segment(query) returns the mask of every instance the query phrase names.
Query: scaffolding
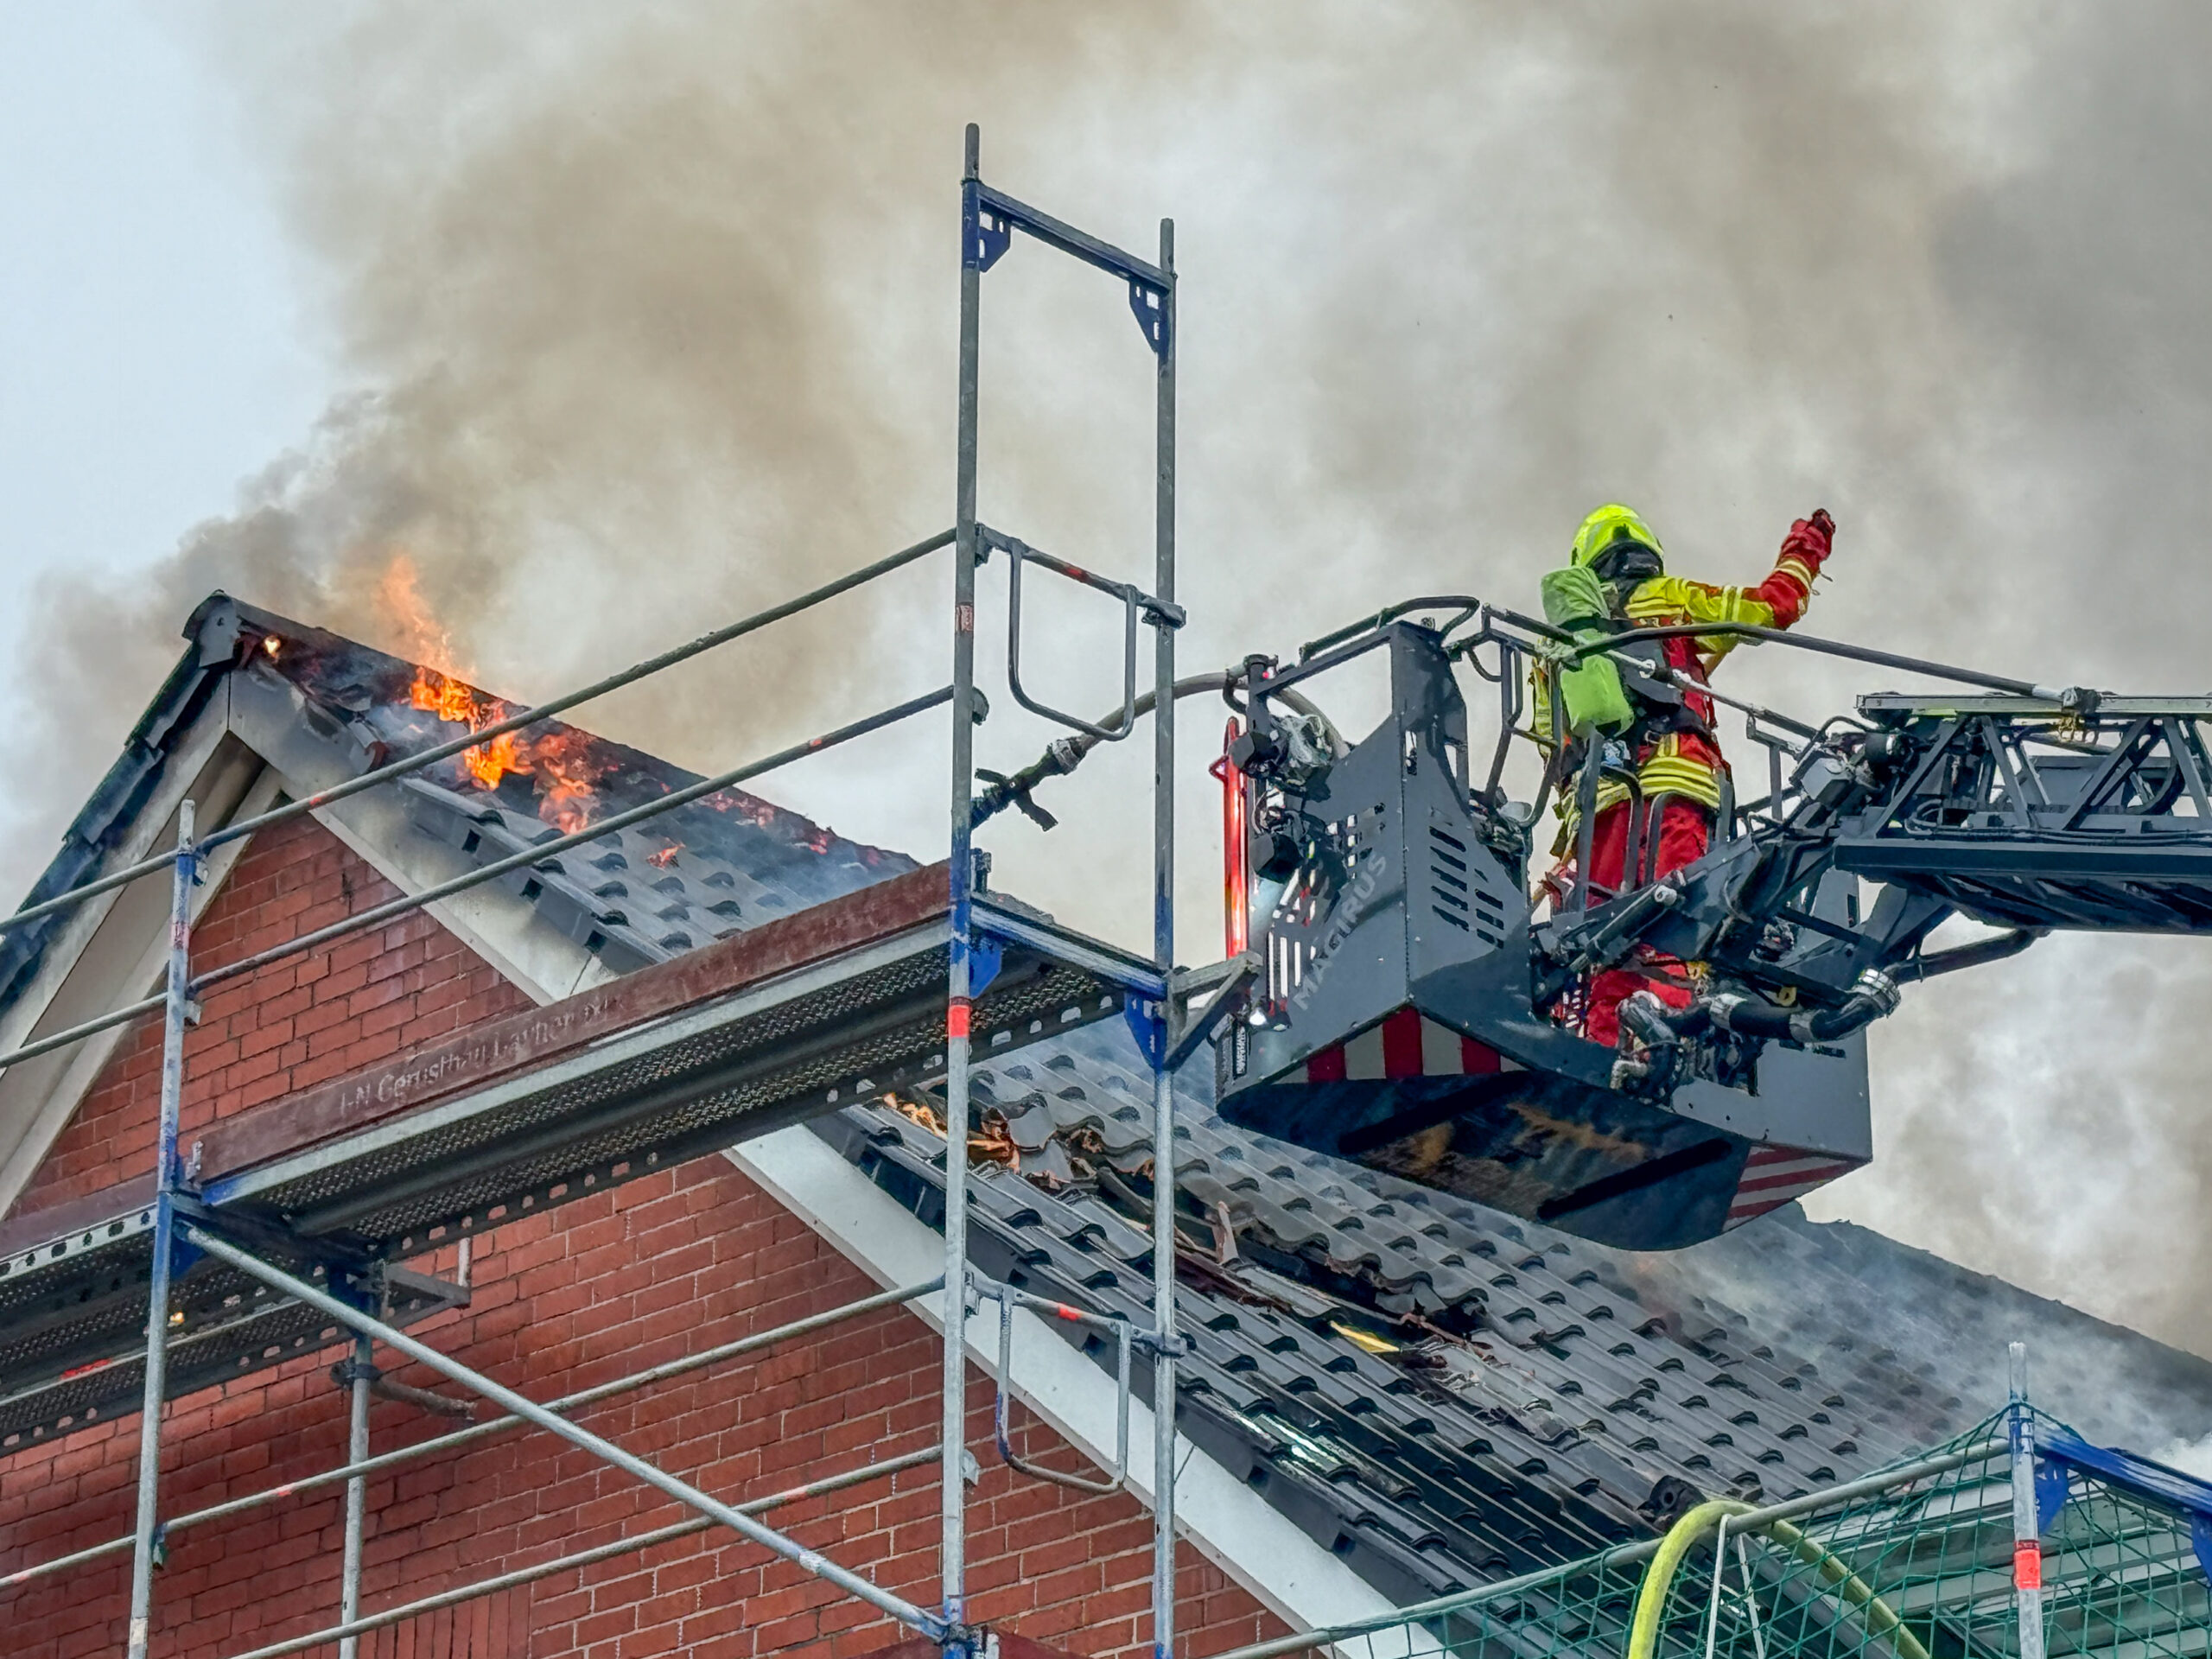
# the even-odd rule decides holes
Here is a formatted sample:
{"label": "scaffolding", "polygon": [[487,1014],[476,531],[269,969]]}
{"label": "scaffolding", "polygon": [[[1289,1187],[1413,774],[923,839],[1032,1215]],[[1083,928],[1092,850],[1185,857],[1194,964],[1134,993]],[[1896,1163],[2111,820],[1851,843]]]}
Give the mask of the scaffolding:
{"label": "scaffolding", "polygon": [[1697,1502],[1661,1535],[1370,1619],[1239,1648],[1216,1659],[1274,1659],[1326,1644],[1346,1659],[1577,1659],[1593,1655],[1651,1659],[2025,1659],[2095,1655],[2112,1659],[2195,1659],[2212,1650],[2212,1486],[2151,1462],[2090,1444],[2029,1403],[2023,1347],[2012,1344],[2013,1396],[2003,1411],[1932,1452],[1838,1486],[1762,1507],[1730,1500]]}
{"label": "scaffolding", "polygon": [[[981,1654],[985,1634],[968,1623],[965,1551],[967,1316],[995,1301],[1004,1360],[1017,1307],[1043,1305],[969,1267],[966,1159],[960,1155],[973,1050],[1122,1014],[1154,1075],[1154,1318],[1149,1329],[1088,1315],[1118,1347],[1120,1446],[1104,1480],[1033,1468],[1012,1451],[1001,1376],[997,1440],[1012,1467],[1096,1493],[1128,1484],[1132,1354],[1143,1352],[1154,1375],[1152,1630],[1157,1655],[1173,1654],[1175,1391],[1173,1067],[1197,1050],[1209,1014],[1180,1011],[1221,974],[1174,972],[1175,740],[1171,714],[1154,720],[1152,950],[1133,955],[997,903],[980,890],[971,830],[995,809],[976,794],[973,733],[985,709],[976,680],[976,573],[995,550],[1007,558],[1007,683],[1020,705],[1094,743],[1127,739],[1147,710],[1172,710],[1175,696],[1175,289],[1172,221],[1162,220],[1157,263],[1126,252],[987,184],[970,124],[961,187],[961,293],[955,526],[874,563],[617,673],[321,791],[200,833],[192,799],[179,804],[175,847],[16,912],[0,931],[17,930],[139,880],[167,874],[172,885],[164,990],[0,1054],[3,1069],[158,1012],[162,1045],[155,1184],[146,1205],[0,1266],[0,1338],[30,1329],[46,1387],[22,1410],[17,1443],[87,1419],[86,1404],[130,1376],[130,1364],[58,1368],[55,1354],[135,1349],[140,1426],[133,1532],[0,1576],[0,1590],[129,1552],[132,1560],[126,1652],[146,1659],[158,1561],[168,1537],[311,1492],[344,1487],[343,1560],[334,1623],[235,1657],[263,1659],[331,1643],[351,1659],[363,1634],[479,1597],[718,1526],[765,1548],[954,1654]],[[908,877],[809,910],[813,950],[781,973],[733,971],[709,1004],[629,1045],[614,1042],[238,1173],[205,1179],[179,1155],[186,1032],[207,989],[415,912],[803,759],[943,708],[951,729],[949,855],[922,906]],[[942,1074],[949,1117],[942,1273],[550,1402],[531,1401],[400,1328],[453,1300],[397,1262],[524,1209],[652,1172],[899,1080]],[[192,966],[193,893],[216,849],[432,766],[815,607],[950,548],[950,683],[930,693],[207,971]],[[981,282],[1019,233],[1121,281],[1155,369],[1155,570],[1150,589],[1096,575],[988,526],[977,518]],[[579,1408],[931,1295],[943,1298],[942,1411],[938,1444],[741,1503],[726,1503],[577,1424]],[[688,1519],[394,1607],[363,1611],[360,1567],[367,1481],[381,1471],[527,1427],[581,1448],[691,1510]],[[166,1400],[231,1375],[252,1355],[309,1351],[350,1332],[348,1459],[343,1465],[189,1513],[163,1516],[159,1477]],[[759,1518],[779,1505],[936,1465],[942,1492],[940,1600],[930,1608],[893,1594]],[[1020,677],[1022,580],[1027,565],[1107,594],[1123,607],[1122,706],[1103,724],[1067,715],[1029,692]],[[498,1408],[498,1418],[372,1456],[368,1412],[377,1346],[424,1365]],[[695,1082],[671,1107],[655,1052],[681,1038]],[[590,1177],[549,1181],[547,1160],[589,1147]],[[1140,691],[1139,634],[1152,635],[1153,687]],[[272,1228],[271,1208],[300,1220]]]}

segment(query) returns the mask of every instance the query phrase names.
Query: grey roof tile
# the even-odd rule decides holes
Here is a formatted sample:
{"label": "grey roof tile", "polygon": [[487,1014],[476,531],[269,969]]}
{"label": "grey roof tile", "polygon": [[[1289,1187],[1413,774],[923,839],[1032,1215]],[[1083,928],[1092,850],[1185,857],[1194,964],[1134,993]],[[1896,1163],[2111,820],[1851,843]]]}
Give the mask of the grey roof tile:
{"label": "grey roof tile", "polygon": [[[1867,1464],[1904,1446],[1864,1423],[1821,1441],[1807,1422],[1800,1370],[1734,1345],[1717,1320],[1653,1321],[1628,1288],[1555,1241],[1486,1222],[1479,1211],[1375,1192],[1337,1169],[1230,1130],[1195,1098],[1187,1106],[1186,1194],[1200,1215],[1225,1205],[1241,1237],[1369,1287],[1367,1323],[1396,1307],[1427,1317],[1457,1310],[1503,1338],[1447,1346],[1458,1361],[1411,1372],[1337,1334],[1325,1308],[1357,1316],[1357,1306],[1321,1296],[1298,1316],[1274,1307],[1227,1305],[1179,1287],[1179,1303],[1197,1302],[1203,1334],[1190,1363],[1193,1401],[1265,1424],[1301,1467],[1321,1471],[1376,1525],[1379,1502],[1444,1506],[1387,1522],[1392,1538],[1419,1533],[1428,1586],[1483,1573],[1482,1561],[1583,1547],[1640,1527],[1637,1509],[1664,1474],[1766,1491],[1803,1489],[1840,1456]],[[1017,1145],[1037,1145],[1037,1116],[1051,1117],[1056,1141],[1090,1132],[1090,1154],[1128,1173],[1149,1157],[1141,1077],[1118,1033],[1100,1027],[978,1071],[978,1096],[1014,1104]],[[1118,1266],[1114,1290],[1142,1309],[1146,1237],[1095,1194],[1084,1192],[1029,1207],[1033,1224]],[[1077,1262],[1052,1251],[1055,1275],[1073,1275]],[[976,1187],[1020,1179],[988,1170]],[[1578,1521],[1562,1506],[1597,1504]]]}

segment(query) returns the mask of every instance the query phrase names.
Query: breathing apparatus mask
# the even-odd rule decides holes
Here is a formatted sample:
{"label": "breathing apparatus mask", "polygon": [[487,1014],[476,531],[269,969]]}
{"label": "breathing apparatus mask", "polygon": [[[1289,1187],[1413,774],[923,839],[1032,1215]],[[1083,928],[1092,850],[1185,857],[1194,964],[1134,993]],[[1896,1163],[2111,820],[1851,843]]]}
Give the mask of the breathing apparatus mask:
{"label": "breathing apparatus mask", "polygon": [[1663,573],[1663,563],[1657,550],[1642,542],[1624,537],[1609,544],[1591,561],[1591,568],[1600,581],[1617,587],[1626,588]]}

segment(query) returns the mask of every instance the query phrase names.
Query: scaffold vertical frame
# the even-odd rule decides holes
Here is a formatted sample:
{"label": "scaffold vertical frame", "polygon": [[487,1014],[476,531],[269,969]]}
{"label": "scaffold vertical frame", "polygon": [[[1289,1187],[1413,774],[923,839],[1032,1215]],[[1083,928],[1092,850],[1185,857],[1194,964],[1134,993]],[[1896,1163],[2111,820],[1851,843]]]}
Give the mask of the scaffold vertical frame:
{"label": "scaffold vertical frame", "polygon": [[[1009,571],[1008,681],[1023,708],[1091,738],[1112,741],[1129,734],[1138,711],[1135,636],[1141,623],[1154,634],[1153,958],[1162,991],[1156,1001],[1132,1008],[1131,1019],[1154,1080],[1154,1327],[1150,1336],[1154,1422],[1152,1616],[1155,1656],[1172,1659],[1173,1634],[1175,1375],[1173,1090],[1169,1036],[1174,973],[1175,632],[1185,619],[1176,605],[1176,331],[1172,219],[1160,221],[1159,264],[1147,263],[989,187],[981,176],[979,128],[971,123],[964,132],[953,640],[955,658],[950,861],[951,963],[947,1021],[945,1280],[942,1592],[946,1654],[962,1649],[966,1623],[963,1491],[955,1464],[965,1416],[966,1313],[974,1305],[967,1260],[967,1133],[970,1112],[969,1019],[978,957],[974,931],[976,808],[969,709],[974,694],[975,571],[995,545],[1006,550]],[[1102,579],[993,531],[978,521],[981,277],[1009,250],[1016,231],[1127,283],[1130,309],[1155,360],[1154,591]],[[1118,722],[1103,727],[1065,715],[1023,694],[1019,677],[1020,568],[1028,559],[1122,599],[1127,620],[1124,693]],[[999,1316],[1010,1321],[1013,1306],[1002,1300]]]}

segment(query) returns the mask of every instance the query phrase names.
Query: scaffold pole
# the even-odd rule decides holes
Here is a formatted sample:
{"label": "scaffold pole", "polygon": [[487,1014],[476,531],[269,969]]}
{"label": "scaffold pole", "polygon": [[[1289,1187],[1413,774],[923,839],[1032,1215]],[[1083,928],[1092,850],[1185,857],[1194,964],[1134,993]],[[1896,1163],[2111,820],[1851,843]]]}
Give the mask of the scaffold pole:
{"label": "scaffold pole", "polygon": [[980,554],[976,512],[980,277],[975,232],[980,175],[978,126],[965,127],[963,186],[952,643],[953,660],[950,820],[950,950],[946,1035],[946,1153],[941,1421],[941,1613],[946,1655],[965,1652],[964,1510],[967,1273],[967,1127],[969,1120],[973,868],[972,820],[976,606],[976,573]]}
{"label": "scaffold pole", "polygon": [[[366,1475],[358,1472],[346,1480],[341,1564],[340,1625],[352,1624],[359,1617],[365,1511]],[[374,1354],[372,1339],[365,1334],[356,1334],[347,1379],[349,1386],[348,1465],[364,1464],[369,1454],[369,1414]],[[359,1635],[348,1633],[339,1639],[338,1659],[357,1659]]]}
{"label": "scaffold pole", "polygon": [[149,1280],[147,1334],[139,1443],[133,1562],[127,1642],[128,1659],[145,1659],[149,1644],[154,1571],[159,1546],[159,1481],[171,1279],[175,1238],[184,1033],[189,1015],[191,898],[195,879],[194,802],[186,798],[178,807],[167,971],[164,1030],[157,1135],[156,1216]]}
{"label": "scaffold pole", "polygon": [[2040,1530],[2035,1484],[2035,1429],[2029,1406],[2027,1354],[2024,1342],[2009,1344],[2010,1403],[2007,1415],[2013,1522],[2013,1577],[2020,1659],[2044,1659],[2045,1651]]}
{"label": "scaffold pole", "polygon": [[[1172,995],[1161,1001],[1154,1054],[1154,1337],[1153,1406],[1154,1424],[1153,1608],[1154,1659],[1173,1659],[1175,1617],[1175,1496],[1176,1387],[1175,1253],[1176,1173],[1173,1071],[1168,1065]],[[1175,630],[1171,622],[1155,616],[1154,953],[1163,980],[1172,983],[1175,957]],[[1155,594],[1171,607],[1176,594],[1175,492],[1176,428],[1173,221],[1163,219],[1160,227],[1160,268],[1166,276],[1156,360]]]}

